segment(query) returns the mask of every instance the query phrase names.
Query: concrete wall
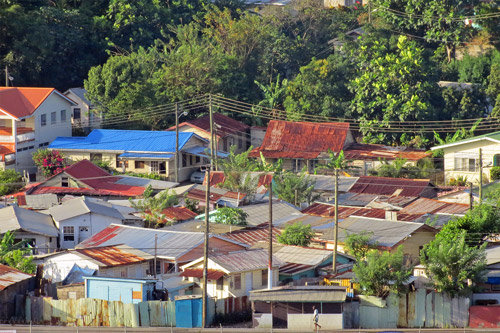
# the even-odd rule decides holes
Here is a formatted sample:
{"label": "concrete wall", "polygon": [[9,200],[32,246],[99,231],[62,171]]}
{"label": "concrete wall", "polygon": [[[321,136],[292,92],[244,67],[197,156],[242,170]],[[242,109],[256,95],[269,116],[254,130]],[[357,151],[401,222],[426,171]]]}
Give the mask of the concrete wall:
{"label": "concrete wall", "polygon": [[267,329],[271,329],[272,327],[273,320],[272,319],[272,314],[264,313],[254,313],[253,316],[253,327],[256,328]]}
{"label": "concrete wall", "polygon": [[70,299],[77,299],[84,298],[85,296],[85,288],[83,283],[79,283],[81,284],[75,284],[64,286],[58,286],[57,289],[57,299],[61,300]]}
{"label": "concrete wall", "polygon": [[[288,314],[288,329],[293,330],[303,330],[314,331],[313,314]],[[319,314],[318,324],[322,326],[321,330],[343,329],[343,314]]]}
{"label": "concrete wall", "polygon": [[83,268],[87,268],[97,270],[100,268],[93,260],[85,260],[80,256],[73,253],[62,253],[57,255],[52,256],[37,264],[43,264],[43,268],[42,277],[49,280],[53,283],[61,282],[68,274],[76,262],[79,266]]}

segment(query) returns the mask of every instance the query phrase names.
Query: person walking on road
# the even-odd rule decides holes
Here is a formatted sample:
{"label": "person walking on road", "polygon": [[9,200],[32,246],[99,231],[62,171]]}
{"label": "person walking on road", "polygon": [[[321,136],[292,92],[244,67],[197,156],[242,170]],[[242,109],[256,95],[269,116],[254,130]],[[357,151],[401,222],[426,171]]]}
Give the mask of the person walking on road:
{"label": "person walking on road", "polygon": [[319,313],[318,309],[314,306],[312,307],[313,311],[313,322],[315,326],[314,329],[314,331],[318,331],[318,328],[321,329],[321,324],[320,326],[318,322],[319,320]]}

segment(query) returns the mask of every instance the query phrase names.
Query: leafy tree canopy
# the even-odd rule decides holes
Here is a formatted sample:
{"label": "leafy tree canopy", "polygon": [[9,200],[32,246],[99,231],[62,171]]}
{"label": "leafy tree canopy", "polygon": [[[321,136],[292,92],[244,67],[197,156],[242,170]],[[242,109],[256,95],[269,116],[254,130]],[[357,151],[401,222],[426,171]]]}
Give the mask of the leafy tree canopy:
{"label": "leafy tree canopy", "polygon": [[30,252],[30,248],[26,247],[26,242],[22,242],[14,243],[15,239],[15,234],[11,231],[7,231],[3,236],[3,237],[0,241],[0,263],[4,264],[29,274],[34,274],[36,270],[36,264],[33,263],[33,256],[26,256]]}
{"label": "leafy tree canopy", "polygon": [[317,199],[319,197],[313,193],[315,182],[304,171],[297,175],[291,172],[285,171],[285,172],[273,175],[273,194],[276,195],[279,199],[284,200],[290,203],[295,203],[299,204],[305,202],[309,203]]}
{"label": "leafy tree canopy", "polygon": [[277,238],[278,242],[284,244],[288,245],[305,246],[309,246],[310,243],[315,234],[309,224],[307,225],[302,224],[302,222],[297,222],[291,225],[287,225],[281,234]]}
{"label": "leafy tree canopy", "polygon": [[214,218],[214,222],[216,223],[234,225],[246,225],[247,223],[246,219],[249,215],[239,208],[226,207],[222,207],[217,209],[213,216]]}
{"label": "leafy tree canopy", "polygon": [[154,228],[170,224],[171,222],[167,223],[166,218],[162,211],[167,208],[177,205],[179,203],[179,199],[175,191],[170,192],[168,189],[160,192],[156,195],[153,195],[153,190],[150,184],[145,189],[143,196],[145,198],[136,202],[129,198],[131,205],[136,211],[140,213],[142,218],[146,221],[147,227]]}

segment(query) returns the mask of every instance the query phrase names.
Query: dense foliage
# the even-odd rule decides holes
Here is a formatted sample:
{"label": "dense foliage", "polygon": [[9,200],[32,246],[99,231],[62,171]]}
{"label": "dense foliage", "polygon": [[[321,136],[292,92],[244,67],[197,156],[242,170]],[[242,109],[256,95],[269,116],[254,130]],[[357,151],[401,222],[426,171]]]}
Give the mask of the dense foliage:
{"label": "dense foliage", "polygon": [[7,231],[3,236],[0,242],[0,264],[4,264],[29,274],[34,274],[36,270],[36,265],[33,261],[33,257],[29,254],[31,250],[24,241],[15,243],[15,233],[11,231]]}
{"label": "dense foliage", "polygon": [[39,169],[46,178],[59,173],[68,165],[64,156],[64,155],[57,151],[53,150],[43,149],[38,149],[32,156],[33,160],[35,164]]}
{"label": "dense foliage", "polygon": [[216,223],[234,225],[246,225],[247,223],[246,219],[249,215],[239,208],[225,207],[221,207],[215,211],[213,216],[215,224]]}
{"label": "dense foliage", "polygon": [[0,195],[5,195],[9,194],[14,193],[23,187],[22,177],[21,174],[12,169],[8,169],[6,170],[0,171]]}
{"label": "dense foliage", "polygon": [[146,222],[145,226],[151,228],[156,228],[172,224],[174,221],[167,221],[163,211],[165,209],[176,205],[179,203],[179,199],[175,191],[164,190],[155,195],[152,187],[148,184],[143,194],[144,199],[134,201],[133,199],[129,199],[131,205],[140,215]]}
{"label": "dense foliage", "polygon": [[301,222],[297,222],[291,225],[287,225],[285,228],[277,238],[278,242],[287,245],[305,246],[309,246],[310,243],[315,234],[312,229],[311,225],[305,225]]}

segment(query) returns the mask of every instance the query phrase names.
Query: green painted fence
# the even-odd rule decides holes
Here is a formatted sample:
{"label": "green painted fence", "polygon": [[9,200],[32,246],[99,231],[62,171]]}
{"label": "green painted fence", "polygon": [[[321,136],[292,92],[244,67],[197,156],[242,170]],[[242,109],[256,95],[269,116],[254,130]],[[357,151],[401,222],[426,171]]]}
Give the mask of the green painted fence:
{"label": "green painted fence", "polygon": [[146,326],[151,327],[175,327],[175,301],[147,301],[136,304],[125,304],[119,301],[108,301],[97,299],[84,298],[78,299],[56,300],[46,297],[29,297],[19,296],[16,300],[16,318],[25,318],[27,322],[32,322],[35,324],[43,324],[77,326],[87,326],[136,327]]}

